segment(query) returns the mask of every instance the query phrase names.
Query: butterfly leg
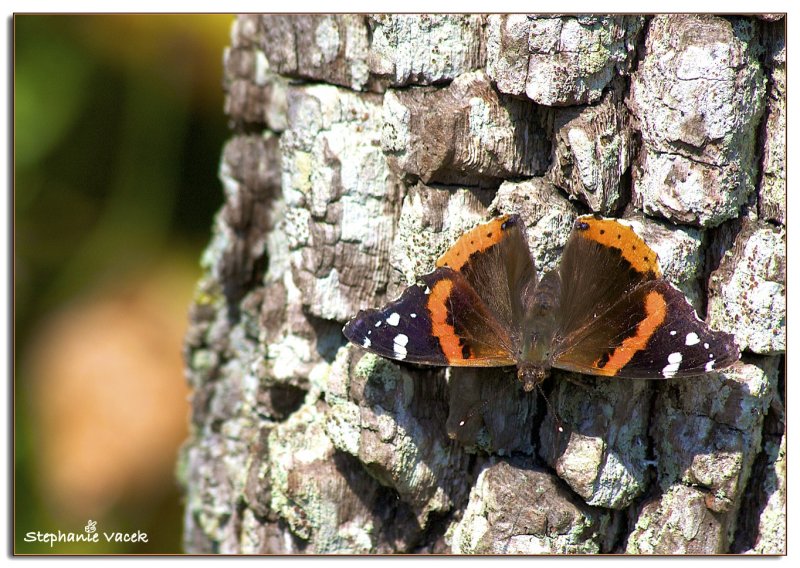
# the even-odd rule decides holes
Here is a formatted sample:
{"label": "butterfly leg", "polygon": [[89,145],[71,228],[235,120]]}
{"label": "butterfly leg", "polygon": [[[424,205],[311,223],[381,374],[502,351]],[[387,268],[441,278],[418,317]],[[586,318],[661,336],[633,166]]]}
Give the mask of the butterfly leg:
{"label": "butterfly leg", "polygon": [[598,385],[595,377],[590,376],[577,373],[565,372],[558,376],[571,384],[586,391],[592,390]]}

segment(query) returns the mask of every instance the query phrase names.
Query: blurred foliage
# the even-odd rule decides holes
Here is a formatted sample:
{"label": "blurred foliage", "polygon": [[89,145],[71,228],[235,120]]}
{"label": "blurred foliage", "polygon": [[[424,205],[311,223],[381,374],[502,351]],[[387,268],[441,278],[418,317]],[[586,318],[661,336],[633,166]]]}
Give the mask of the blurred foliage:
{"label": "blurred foliage", "polygon": [[[14,202],[15,383],[14,394],[15,458],[14,492],[16,553],[97,553],[180,552],[181,508],[172,470],[176,441],[185,434],[187,410],[183,380],[180,370],[180,339],[194,282],[199,275],[197,260],[209,237],[212,219],[223,198],[216,172],[227,131],[223,113],[222,58],[233,19],[231,15],[19,15],[14,18]],[[82,531],[92,511],[99,513],[98,530],[144,530],[151,536],[146,544],[49,545],[23,542],[26,531]],[[92,416],[87,427],[78,428],[79,417]],[[163,412],[174,413],[175,420],[158,421]]]}

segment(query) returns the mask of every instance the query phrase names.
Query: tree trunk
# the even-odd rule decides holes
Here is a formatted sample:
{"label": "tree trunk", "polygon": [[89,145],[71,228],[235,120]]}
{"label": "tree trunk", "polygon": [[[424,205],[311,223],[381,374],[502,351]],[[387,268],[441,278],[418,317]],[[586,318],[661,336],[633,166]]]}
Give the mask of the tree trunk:
{"label": "tree trunk", "polygon": [[[227,103],[233,131],[223,153],[221,174],[227,201],[216,220],[192,310],[185,351],[193,406],[192,433],[183,450],[179,474],[186,493],[185,548],[192,553],[779,553],[785,552],[784,356],[785,346],[785,20],[779,16],[725,17],[696,15],[638,16],[409,15],[251,16],[237,18],[225,59]],[[664,381],[596,379],[555,372],[541,393],[525,393],[508,369],[432,369],[384,360],[346,342],[340,328],[356,311],[394,299],[467,229],[497,213],[520,213],[539,273],[554,268],[577,215],[590,212],[629,218],[659,256],[664,276],[681,289],[713,328],[735,334],[743,359],[725,372]]]}

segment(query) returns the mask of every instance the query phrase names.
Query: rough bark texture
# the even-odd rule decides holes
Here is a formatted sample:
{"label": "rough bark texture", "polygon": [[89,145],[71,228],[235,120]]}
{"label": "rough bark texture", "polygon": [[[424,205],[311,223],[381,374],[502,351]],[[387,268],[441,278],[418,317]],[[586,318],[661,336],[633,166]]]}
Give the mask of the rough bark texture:
{"label": "rough bark texture", "polygon": [[[785,191],[786,60],[784,20],[780,16],[726,17],[697,15],[532,17],[521,15],[248,16],[237,18],[225,58],[227,107],[233,130],[219,169],[227,200],[216,220],[191,314],[185,349],[193,406],[192,433],[184,448],[178,473],[186,491],[185,544],[187,552],[254,553],[741,553],[782,554],[786,548],[785,335]],[[340,327],[358,310],[395,298],[467,229],[499,212],[521,214],[538,271],[555,268],[576,215],[592,212],[628,218],[658,254],[664,271],[714,327],[733,333],[744,352],[742,361],[724,372],[686,380],[622,381],[558,373],[544,385],[545,394],[526,394],[508,369],[425,369],[381,359],[345,342]]]}

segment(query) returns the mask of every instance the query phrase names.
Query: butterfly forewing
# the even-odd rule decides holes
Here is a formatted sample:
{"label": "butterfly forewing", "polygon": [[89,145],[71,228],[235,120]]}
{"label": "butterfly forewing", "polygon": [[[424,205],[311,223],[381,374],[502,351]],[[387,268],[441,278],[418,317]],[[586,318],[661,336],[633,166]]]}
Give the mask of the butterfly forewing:
{"label": "butterfly forewing", "polygon": [[427,306],[432,322],[433,333],[438,339],[443,352],[451,366],[503,366],[515,364],[514,350],[515,340],[506,326],[497,319],[496,313],[489,309],[483,300],[462,274],[444,266],[423,279],[430,290]]}
{"label": "butterfly forewing", "polygon": [[462,275],[449,268],[440,268],[430,274],[422,277],[423,284],[410,286],[397,301],[390,303],[380,310],[361,311],[344,329],[344,334],[350,341],[382,356],[398,360],[435,365],[466,366],[505,366],[514,364],[512,341],[509,335]]}
{"label": "butterfly forewing", "polygon": [[620,298],[606,311],[598,314],[589,324],[565,337],[556,349],[553,362],[555,367],[583,373],[628,378],[667,378],[698,375],[729,366],[739,358],[739,351],[729,334],[712,330],[698,317],[684,295],[663,279],[644,283]]}
{"label": "butterfly forewing", "polygon": [[387,358],[434,365],[449,365],[440,348],[438,339],[434,336],[430,314],[424,307],[427,297],[425,292],[426,286],[415,285],[406,289],[398,300],[391,302],[381,309],[371,309],[359,311],[358,315],[346,324],[343,331],[348,340],[370,351]]}

